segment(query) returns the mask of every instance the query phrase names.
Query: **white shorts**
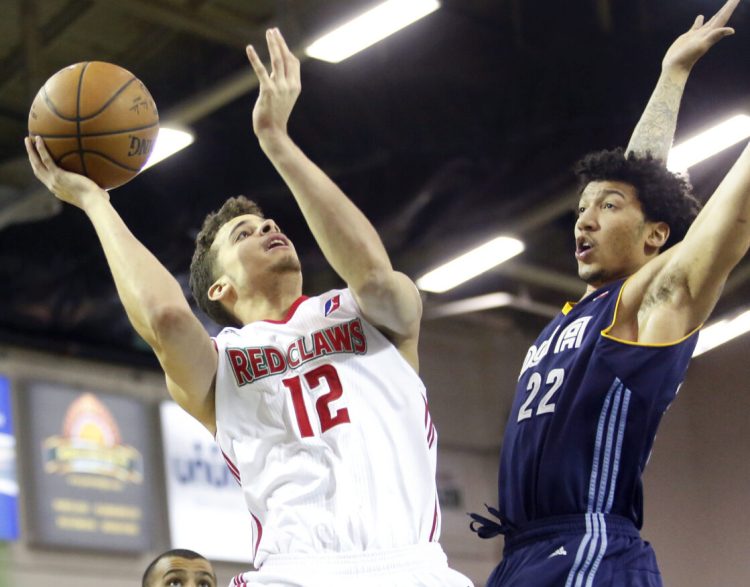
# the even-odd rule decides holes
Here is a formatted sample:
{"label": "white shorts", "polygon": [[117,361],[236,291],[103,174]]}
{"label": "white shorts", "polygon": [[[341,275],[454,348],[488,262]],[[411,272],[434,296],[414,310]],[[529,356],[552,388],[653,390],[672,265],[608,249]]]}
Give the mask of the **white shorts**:
{"label": "white shorts", "polygon": [[430,543],[393,550],[358,553],[330,553],[310,555],[271,555],[265,561],[261,570],[246,572],[233,578],[228,587],[351,587],[355,585],[359,587],[473,587],[472,582],[466,577],[448,567],[446,556],[438,543]]}

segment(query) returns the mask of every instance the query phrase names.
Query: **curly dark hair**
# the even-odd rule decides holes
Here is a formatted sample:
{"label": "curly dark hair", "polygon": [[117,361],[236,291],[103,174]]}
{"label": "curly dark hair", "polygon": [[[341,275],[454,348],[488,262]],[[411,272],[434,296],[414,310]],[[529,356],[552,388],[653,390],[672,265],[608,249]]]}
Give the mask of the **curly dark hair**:
{"label": "curly dark hair", "polygon": [[216,279],[215,269],[216,253],[212,248],[217,233],[222,226],[235,217],[247,214],[253,214],[264,218],[260,207],[253,201],[242,195],[228,199],[219,210],[209,213],[204,220],[202,227],[196,238],[196,246],[190,266],[190,274],[189,283],[192,294],[198,305],[212,320],[221,326],[241,326],[238,320],[217,301],[210,300],[207,292]]}
{"label": "curly dark hair", "polygon": [[653,157],[650,153],[640,156],[633,153],[625,154],[622,148],[611,150],[605,150],[589,153],[576,163],[574,171],[579,181],[579,195],[592,181],[621,181],[634,187],[647,221],[664,222],[671,228],[669,238],[661,248],[662,252],[682,240],[701,208],[701,203],[692,195],[692,187],[687,179],[668,170],[662,160]]}
{"label": "curly dark hair", "polygon": [[194,551],[186,549],[174,549],[162,553],[153,560],[146,569],[142,578],[142,587],[149,587],[151,573],[159,561],[168,557],[177,557],[189,560],[201,559],[206,560],[205,557]]}

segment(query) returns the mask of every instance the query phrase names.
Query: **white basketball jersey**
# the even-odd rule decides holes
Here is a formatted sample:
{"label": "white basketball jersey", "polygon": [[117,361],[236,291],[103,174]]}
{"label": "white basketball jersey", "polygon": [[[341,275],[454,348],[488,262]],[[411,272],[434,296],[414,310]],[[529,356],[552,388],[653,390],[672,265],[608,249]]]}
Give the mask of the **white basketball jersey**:
{"label": "white basketball jersey", "polygon": [[425,389],[422,381],[393,345],[364,318],[348,288],[297,300],[283,321],[258,321],[239,328],[225,328],[215,339],[220,357],[216,381],[216,438],[235,477],[241,485],[252,520],[254,563],[258,569],[269,554],[283,553],[358,552],[399,548],[439,540],[440,516],[435,484],[437,435],[429,414]]}

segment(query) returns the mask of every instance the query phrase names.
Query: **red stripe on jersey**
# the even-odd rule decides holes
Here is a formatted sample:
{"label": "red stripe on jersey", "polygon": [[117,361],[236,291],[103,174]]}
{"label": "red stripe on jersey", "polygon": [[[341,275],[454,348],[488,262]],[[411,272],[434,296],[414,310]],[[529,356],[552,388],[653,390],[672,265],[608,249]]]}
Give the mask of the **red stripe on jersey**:
{"label": "red stripe on jersey", "polygon": [[429,538],[429,541],[432,542],[436,532],[438,517],[438,504],[437,499],[436,497],[435,503],[433,520],[432,527]]}
{"label": "red stripe on jersey", "polygon": [[257,535],[255,543],[254,549],[253,560],[257,555],[258,549],[262,535],[262,526],[258,518],[251,512],[251,515],[256,524],[257,528]]}
{"label": "red stripe on jersey", "polygon": [[436,438],[436,429],[433,424],[430,429],[427,440],[428,442],[428,448],[432,448]]}
{"label": "red stripe on jersey", "polygon": [[291,305],[285,316],[282,320],[262,320],[265,322],[275,324],[283,324],[288,322],[293,316],[297,309],[301,303],[308,299],[308,296],[302,295]]}
{"label": "red stripe on jersey", "polygon": [[220,447],[221,452],[226,463],[230,471],[238,484],[242,485],[241,480],[239,469],[236,466]]}
{"label": "red stripe on jersey", "polygon": [[427,399],[423,396],[422,395],[425,406],[425,421],[424,423],[426,428],[428,426],[429,414],[429,409]]}

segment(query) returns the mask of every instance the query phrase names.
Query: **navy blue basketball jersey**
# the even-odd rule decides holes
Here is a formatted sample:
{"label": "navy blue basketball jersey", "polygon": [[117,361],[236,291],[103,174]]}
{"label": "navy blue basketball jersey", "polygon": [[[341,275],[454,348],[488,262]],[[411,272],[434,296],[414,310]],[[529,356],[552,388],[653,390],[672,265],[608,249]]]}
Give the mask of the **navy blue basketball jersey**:
{"label": "navy blue basketball jersey", "polygon": [[642,477],[661,417],[678,392],[697,340],[697,331],[671,344],[647,345],[618,340],[607,334],[615,317],[624,281],[617,281],[595,291],[576,304],[568,304],[543,331],[528,351],[520,372],[516,393],[504,437],[499,474],[499,509],[502,520],[511,528],[517,528],[539,519],[570,514],[612,514],[630,519],[639,529],[642,525]]}

